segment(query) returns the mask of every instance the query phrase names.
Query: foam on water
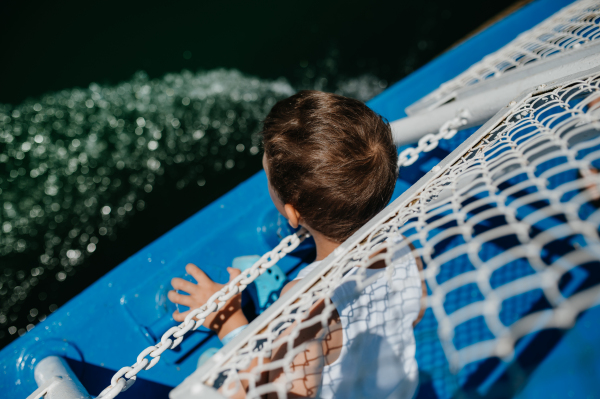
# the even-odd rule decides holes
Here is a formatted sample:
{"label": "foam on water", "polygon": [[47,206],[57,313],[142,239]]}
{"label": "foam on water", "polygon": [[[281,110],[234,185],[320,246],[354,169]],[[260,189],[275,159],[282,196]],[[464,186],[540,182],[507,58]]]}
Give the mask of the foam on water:
{"label": "foam on water", "polygon": [[[29,324],[20,328],[14,325],[17,318],[13,308],[25,299],[43,274],[51,274],[59,283],[74,275],[77,267],[108,238],[115,240],[118,228],[134,213],[144,210],[144,197],[161,185],[167,175],[180,189],[189,184],[206,185],[206,175],[228,169],[244,168],[244,158],[259,155],[259,124],[276,101],[294,93],[295,89],[284,79],[264,80],[244,75],[238,71],[221,69],[206,72],[169,74],[160,79],[151,80],[141,71],[131,80],[115,86],[90,85],[88,89],[72,89],[46,95],[35,101],[28,101],[18,106],[0,105],[0,258],[25,253],[41,253],[38,265],[23,265],[20,270],[9,267],[0,268],[0,338],[9,333],[22,335],[46,317],[45,312],[31,309],[27,317]],[[367,75],[335,84],[337,92],[366,101],[383,89],[381,83],[374,76]],[[323,80],[315,79],[313,88],[322,89]]]}

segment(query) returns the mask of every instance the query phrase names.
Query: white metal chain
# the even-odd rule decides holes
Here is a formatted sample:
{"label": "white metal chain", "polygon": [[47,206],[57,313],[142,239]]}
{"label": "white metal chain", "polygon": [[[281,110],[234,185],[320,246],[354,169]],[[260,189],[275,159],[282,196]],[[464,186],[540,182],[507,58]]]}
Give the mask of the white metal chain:
{"label": "white metal chain", "polygon": [[399,154],[398,167],[409,166],[416,162],[422,152],[429,152],[436,148],[442,139],[450,139],[457,133],[459,128],[465,125],[468,121],[469,114],[468,110],[464,109],[459,111],[458,115],[444,123],[440,128],[438,132],[434,134],[428,134],[419,139],[417,147],[413,147],[405,149]]}
{"label": "white metal chain", "polygon": [[300,243],[309,236],[308,231],[303,228],[297,232],[283,239],[273,250],[266,253],[248,269],[243,272],[210,297],[204,305],[191,311],[182,323],[167,330],[156,345],[150,346],[141,352],[133,365],[121,368],[111,379],[111,385],[104,389],[97,398],[102,399],[113,399],[120,393],[125,391],[134,384],[138,373],[142,370],[148,370],[158,363],[163,352],[169,349],[173,349],[179,345],[188,331],[197,329],[203,324],[207,316],[221,309],[229,299],[243,291],[252,282],[286,255],[298,247]]}

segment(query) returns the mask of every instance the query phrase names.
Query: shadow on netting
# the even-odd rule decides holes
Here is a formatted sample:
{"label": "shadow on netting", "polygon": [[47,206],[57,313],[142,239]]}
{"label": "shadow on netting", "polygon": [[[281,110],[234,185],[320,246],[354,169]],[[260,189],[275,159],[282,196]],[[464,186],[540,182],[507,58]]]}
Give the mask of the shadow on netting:
{"label": "shadow on netting", "polygon": [[539,332],[534,338],[513,362],[507,363],[503,362],[497,358],[492,358],[481,361],[469,375],[465,375],[464,370],[455,375],[451,375],[450,371],[445,372],[448,381],[451,381],[453,386],[460,385],[451,393],[451,387],[447,386],[440,390],[440,384],[444,383],[439,380],[435,380],[429,372],[419,369],[419,387],[415,399],[440,399],[444,398],[461,399],[502,399],[515,397],[523,390],[531,375],[566,333],[560,330],[553,329]]}
{"label": "shadow on netting", "polygon": [[350,355],[343,358],[341,365],[341,373],[345,383],[340,385],[335,397],[349,399],[386,398],[407,397],[407,392],[412,392],[414,384],[405,373],[406,364],[399,358],[390,342],[383,336],[365,332],[360,334],[353,340],[348,349]]}

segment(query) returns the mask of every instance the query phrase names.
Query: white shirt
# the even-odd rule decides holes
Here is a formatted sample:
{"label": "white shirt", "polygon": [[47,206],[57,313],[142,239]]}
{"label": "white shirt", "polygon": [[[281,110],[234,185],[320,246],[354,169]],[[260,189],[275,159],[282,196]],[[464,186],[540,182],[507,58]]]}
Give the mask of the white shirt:
{"label": "white shirt", "polygon": [[[418,382],[418,369],[415,357],[416,346],[412,324],[419,314],[421,293],[421,280],[415,259],[410,252],[409,248],[399,237],[387,249],[392,255],[392,265],[381,269],[352,269],[344,278],[342,283],[335,291],[331,299],[339,314],[343,328],[343,345],[340,355],[336,361],[324,367],[320,397],[330,399],[395,398],[413,398]],[[321,263],[317,261],[304,268],[295,279],[303,278]],[[359,293],[356,288],[357,283],[371,278],[376,279]]]}

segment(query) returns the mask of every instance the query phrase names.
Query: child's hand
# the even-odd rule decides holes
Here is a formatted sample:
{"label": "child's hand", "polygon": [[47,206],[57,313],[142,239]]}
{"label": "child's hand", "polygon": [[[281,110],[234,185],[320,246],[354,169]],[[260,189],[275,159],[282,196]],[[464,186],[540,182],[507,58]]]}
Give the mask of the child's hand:
{"label": "child's hand", "polygon": [[[187,273],[197,281],[197,285],[180,278],[173,278],[171,284],[175,290],[169,291],[168,297],[172,302],[191,308],[188,311],[181,313],[177,310],[173,313],[174,320],[182,322],[190,311],[204,305],[211,296],[226,285],[216,283],[209,278],[203,271],[193,264],[187,264],[186,269]],[[204,326],[213,330],[218,334],[221,339],[230,332],[239,327],[248,323],[241,309],[241,293],[230,299],[222,309],[209,315],[203,324]],[[241,273],[239,269],[227,268],[231,281]],[[185,291],[189,296],[177,293],[176,290]]]}

